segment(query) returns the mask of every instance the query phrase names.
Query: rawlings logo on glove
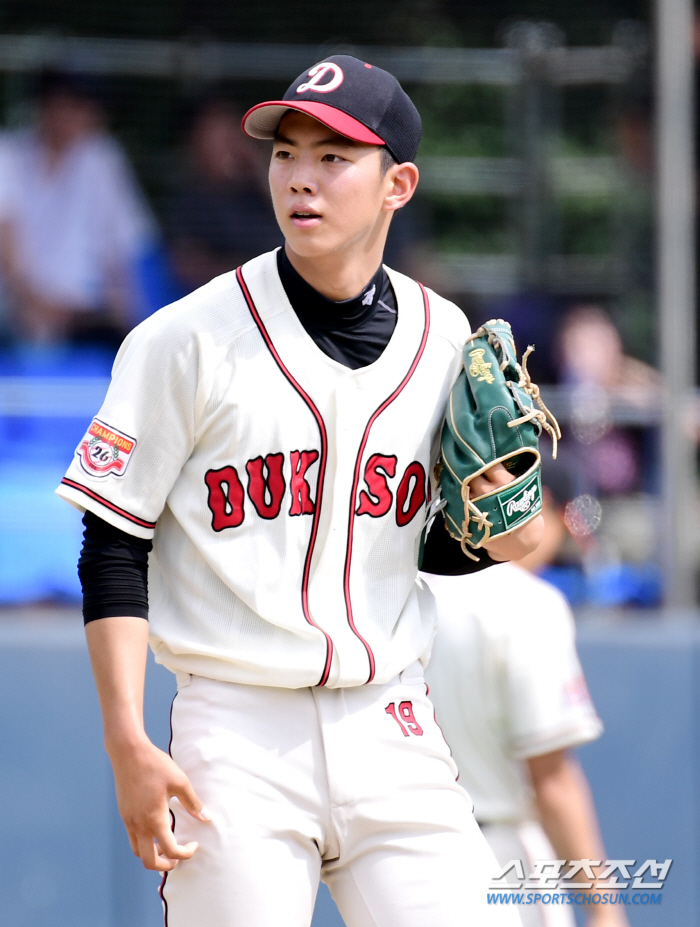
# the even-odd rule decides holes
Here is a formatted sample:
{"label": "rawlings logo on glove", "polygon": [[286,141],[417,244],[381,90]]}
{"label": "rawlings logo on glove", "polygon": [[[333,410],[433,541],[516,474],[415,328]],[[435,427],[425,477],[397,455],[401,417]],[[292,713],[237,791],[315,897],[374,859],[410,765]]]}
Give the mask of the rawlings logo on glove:
{"label": "rawlings logo on glove", "polygon": [[[529,347],[518,364],[510,325],[501,319],[488,322],[469,338],[463,350],[464,366],[451,392],[441,441],[441,454],[436,469],[446,527],[451,536],[459,540],[465,554],[477,560],[468,548],[478,549],[486,542],[520,528],[539,513],[542,507],[540,437],[543,430],[552,437],[554,458],[560,436],[559,424],[540,399],[539,387],[533,383],[527,370],[527,359],[533,348]],[[515,476],[513,481],[480,496],[472,496],[470,482],[499,462]]]}

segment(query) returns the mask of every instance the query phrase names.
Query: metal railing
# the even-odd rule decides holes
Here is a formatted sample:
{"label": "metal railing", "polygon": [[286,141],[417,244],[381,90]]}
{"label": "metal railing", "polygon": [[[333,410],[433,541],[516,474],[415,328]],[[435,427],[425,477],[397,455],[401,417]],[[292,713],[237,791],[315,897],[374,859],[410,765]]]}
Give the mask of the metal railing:
{"label": "metal railing", "polygon": [[[35,35],[0,35],[0,71],[20,73],[36,71],[45,67],[70,68],[88,73],[130,77],[213,80],[234,79],[290,80],[312,61],[332,52],[327,46],[301,45],[130,39],[71,37],[39,34]],[[593,83],[606,84],[625,83],[635,67],[634,51],[618,46],[565,48],[542,48],[533,53],[516,49],[408,48],[361,46],[346,50],[391,71],[400,81],[433,84],[476,84],[504,86],[519,84],[525,79],[529,59],[536,57],[540,74],[545,80],[561,86]]]}

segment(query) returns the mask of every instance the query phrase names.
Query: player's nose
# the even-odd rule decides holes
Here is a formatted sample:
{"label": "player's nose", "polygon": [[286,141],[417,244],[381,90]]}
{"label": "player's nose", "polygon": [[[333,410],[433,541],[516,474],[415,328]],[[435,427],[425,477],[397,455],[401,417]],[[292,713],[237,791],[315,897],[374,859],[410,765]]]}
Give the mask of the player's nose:
{"label": "player's nose", "polygon": [[289,190],[295,193],[304,193],[314,195],[318,192],[318,184],[314,176],[310,164],[305,164],[301,158],[294,166],[294,168],[288,180]]}

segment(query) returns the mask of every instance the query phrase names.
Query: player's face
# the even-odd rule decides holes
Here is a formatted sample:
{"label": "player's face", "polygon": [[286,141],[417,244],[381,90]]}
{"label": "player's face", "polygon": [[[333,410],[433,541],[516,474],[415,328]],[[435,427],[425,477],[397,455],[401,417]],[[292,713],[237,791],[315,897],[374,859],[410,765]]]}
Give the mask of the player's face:
{"label": "player's face", "polygon": [[288,244],[296,254],[308,258],[320,257],[346,249],[374,250],[380,238],[382,246],[392,208],[392,171],[382,174],[380,148],[347,139],[305,114],[290,112],[282,118],[274,144],[269,174],[273,204],[278,222]]}

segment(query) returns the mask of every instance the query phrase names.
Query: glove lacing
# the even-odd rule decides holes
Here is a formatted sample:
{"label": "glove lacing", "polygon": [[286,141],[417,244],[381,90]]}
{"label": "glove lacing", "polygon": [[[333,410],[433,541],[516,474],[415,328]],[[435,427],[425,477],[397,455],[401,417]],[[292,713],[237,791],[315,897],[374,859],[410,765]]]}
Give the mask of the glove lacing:
{"label": "glove lacing", "polygon": [[478,562],[479,558],[471,553],[467,545],[468,540],[473,536],[469,529],[471,521],[476,521],[477,530],[484,531],[484,535],[479,544],[473,547],[477,549],[490,539],[490,534],[493,523],[489,521],[487,515],[480,510],[470,499],[470,484],[466,481],[461,484],[461,497],[464,503],[465,509],[465,520],[462,525],[462,536],[460,539],[460,545],[463,553],[471,559]]}
{"label": "glove lacing", "polygon": [[[516,386],[524,390],[540,408],[533,408],[522,416],[507,423],[507,427],[511,428],[533,420],[537,421],[543,430],[549,434],[553,444],[552,455],[556,460],[558,448],[558,441],[561,437],[561,430],[557,420],[542,400],[539,386],[533,382],[527,368],[527,359],[534,350],[534,345],[529,345],[523,355],[522,362],[512,361],[513,365],[519,375],[519,380]],[[508,366],[510,359],[506,358],[500,366],[501,373]],[[498,340],[489,336],[489,340],[495,347],[499,347]]]}

